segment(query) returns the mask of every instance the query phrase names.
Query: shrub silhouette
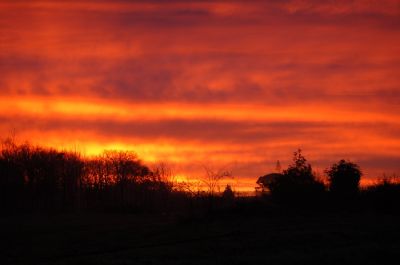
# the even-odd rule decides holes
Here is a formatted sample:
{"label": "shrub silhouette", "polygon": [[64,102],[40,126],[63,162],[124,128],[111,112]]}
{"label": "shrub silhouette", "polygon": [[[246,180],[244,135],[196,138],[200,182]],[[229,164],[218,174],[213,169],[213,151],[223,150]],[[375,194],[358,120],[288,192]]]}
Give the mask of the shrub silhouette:
{"label": "shrub silhouette", "polygon": [[325,172],[327,174],[329,183],[329,189],[332,194],[338,197],[347,198],[356,196],[359,192],[359,185],[362,174],[360,167],[356,164],[342,159],[337,163],[333,164],[330,168],[326,169]]}
{"label": "shrub silhouette", "polygon": [[275,177],[266,182],[265,184],[270,191],[273,198],[280,202],[291,203],[299,203],[310,202],[315,199],[316,199],[322,195],[325,189],[324,185],[321,181],[317,180],[312,171],[312,167],[307,161],[305,157],[301,153],[300,149],[296,152],[294,152],[293,160],[293,164],[289,165],[288,169],[284,170],[282,174],[275,174]]}
{"label": "shrub silhouette", "polygon": [[265,192],[271,191],[270,190],[269,188],[272,183],[273,186],[273,182],[276,181],[277,178],[281,178],[283,174],[279,173],[272,173],[264,175],[260,177],[259,177],[256,183],[259,186],[255,189],[264,193]]}
{"label": "shrub silhouette", "polygon": [[379,181],[363,190],[362,194],[365,200],[366,198],[366,203],[374,208],[379,211],[390,212],[400,211],[400,206],[398,202],[400,201],[400,179],[396,175],[388,176],[384,175]]}
{"label": "shrub silhouette", "polygon": [[226,200],[233,200],[235,196],[234,192],[233,192],[232,188],[228,183],[225,188],[222,194],[222,197]]}

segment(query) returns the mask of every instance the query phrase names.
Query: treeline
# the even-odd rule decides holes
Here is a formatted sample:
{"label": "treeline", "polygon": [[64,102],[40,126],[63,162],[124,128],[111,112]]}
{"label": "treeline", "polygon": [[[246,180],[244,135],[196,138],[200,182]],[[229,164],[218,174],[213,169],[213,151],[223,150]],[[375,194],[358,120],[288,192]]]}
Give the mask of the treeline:
{"label": "treeline", "polygon": [[166,210],[177,205],[176,201],[185,201],[179,198],[186,195],[180,192],[172,192],[173,185],[165,177],[165,168],[161,167],[154,170],[143,164],[133,152],[125,151],[105,151],[102,155],[91,158],[82,158],[79,153],[58,151],[54,149],[33,146],[29,144],[17,145],[11,141],[3,143],[0,153],[0,206],[3,212],[40,211],[108,210],[152,211],[161,209]]}
{"label": "treeline", "polygon": [[310,164],[302,154],[300,149],[293,155],[293,163],[288,166],[283,172],[278,172],[262,176],[258,179],[257,183],[263,195],[276,204],[288,207],[296,207],[301,209],[310,208],[317,210],[348,209],[346,210],[372,210],[398,212],[400,213],[400,180],[395,176],[389,177],[385,176],[372,185],[362,188],[360,186],[360,181],[363,175],[359,165],[343,159],[332,165],[324,171],[326,178],[317,177]]}
{"label": "treeline", "polygon": [[319,211],[337,209],[362,209],[383,211],[400,212],[400,182],[395,178],[385,178],[375,184],[362,189],[359,184],[363,173],[358,165],[349,161],[341,160],[325,170],[326,179],[318,178],[300,150],[294,153],[293,162],[288,168],[278,173],[268,174],[259,178],[257,182],[261,189],[263,197],[237,198],[229,184],[221,195],[215,192],[220,180],[227,176],[231,176],[231,172],[206,170],[205,185],[209,191],[203,192],[192,189],[188,184],[178,185],[169,180],[173,173],[164,164],[153,168],[147,166],[131,151],[106,151],[97,157],[83,158],[79,153],[62,151],[25,144],[18,145],[11,141],[4,141],[0,150],[0,214],[32,212],[101,211],[156,212],[162,213],[179,212],[187,213],[208,212],[223,209],[252,209],[255,213],[262,207],[267,208],[272,205],[281,209],[295,208],[300,209],[308,208]]}

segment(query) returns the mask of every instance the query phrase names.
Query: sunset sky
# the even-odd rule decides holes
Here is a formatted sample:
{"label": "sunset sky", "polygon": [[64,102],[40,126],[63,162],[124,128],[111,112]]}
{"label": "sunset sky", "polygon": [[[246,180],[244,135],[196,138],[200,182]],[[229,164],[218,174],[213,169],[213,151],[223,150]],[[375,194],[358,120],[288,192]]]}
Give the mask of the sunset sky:
{"label": "sunset sky", "polygon": [[101,153],[103,149],[132,149],[146,162],[164,161],[173,166],[176,173],[193,178],[204,175],[203,165],[232,170],[238,188],[254,188],[257,177],[274,170],[276,160],[280,160],[284,169],[290,163],[293,151],[299,148],[320,174],[328,166],[342,158],[358,163],[369,180],[386,173],[400,173],[400,0],[355,0],[321,1],[313,0],[227,1],[0,1],[0,137],[4,139],[14,131],[18,140],[70,150],[78,150],[88,156]]}

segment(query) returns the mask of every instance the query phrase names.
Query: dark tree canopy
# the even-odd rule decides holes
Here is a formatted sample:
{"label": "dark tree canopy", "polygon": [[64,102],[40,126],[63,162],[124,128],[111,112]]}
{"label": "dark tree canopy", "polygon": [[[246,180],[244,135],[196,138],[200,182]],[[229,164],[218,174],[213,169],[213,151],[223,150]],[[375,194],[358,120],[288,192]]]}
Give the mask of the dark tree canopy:
{"label": "dark tree canopy", "polygon": [[287,169],[283,171],[283,174],[278,174],[271,180],[267,181],[266,186],[270,191],[272,196],[281,201],[294,203],[308,201],[312,200],[323,193],[324,189],[323,183],[317,180],[313,174],[311,165],[307,161],[305,157],[301,154],[301,150],[294,153],[293,162]]}
{"label": "dark tree canopy", "polygon": [[325,172],[327,174],[329,183],[329,189],[332,194],[344,197],[352,196],[356,195],[359,191],[359,185],[362,174],[360,167],[356,164],[342,159],[337,163],[333,164],[330,168],[326,169]]}
{"label": "dark tree canopy", "polygon": [[293,163],[294,164],[289,165],[288,169],[284,170],[283,174],[289,177],[293,180],[293,181],[303,185],[304,184],[306,184],[314,182],[315,180],[314,174],[313,174],[311,165],[307,162],[306,158],[301,154],[301,150],[300,149],[296,152],[294,152]]}
{"label": "dark tree canopy", "polygon": [[97,157],[83,158],[77,153],[39,147],[28,144],[18,145],[11,141],[3,143],[0,147],[0,214],[2,211],[8,212],[29,210],[48,211],[54,211],[84,209],[145,209],[165,207],[165,202],[172,190],[171,186],[161,178],[159,171],[152,171],[140,161],[135,153],[128,151],[106,151]]}
{"label": "dark tree canopy", "polygon": [[262,191],[262,192],[266,191],[270,191],[270,186],[276,179],[282,177],[282,174],[280,173],[270,173],[259,177],[256,183],[259,187],[256,188]]}
{"label": "dark tree canopy", "polygon": [[231,185],[227,184],[222,194],[222,197],[227,200],[231,200],[234,199],[235,195],[232,189]]}

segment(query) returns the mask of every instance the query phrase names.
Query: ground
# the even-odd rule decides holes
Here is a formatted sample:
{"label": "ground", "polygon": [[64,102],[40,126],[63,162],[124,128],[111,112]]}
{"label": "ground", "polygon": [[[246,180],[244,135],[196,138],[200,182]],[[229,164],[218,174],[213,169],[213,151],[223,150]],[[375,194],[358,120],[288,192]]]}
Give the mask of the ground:
{"label": "ground", "polygon": [[217,215],[196,217],[171,215],[117,214],[73,214],[9,216],[0,218],[2,247],[0,264],[342,264],[396,264],[400,250],[400,230],[399,225],[400,217],[386,214],[362,213],[341,213],[317,215],[313,214],[260,214],[226,213]]}

